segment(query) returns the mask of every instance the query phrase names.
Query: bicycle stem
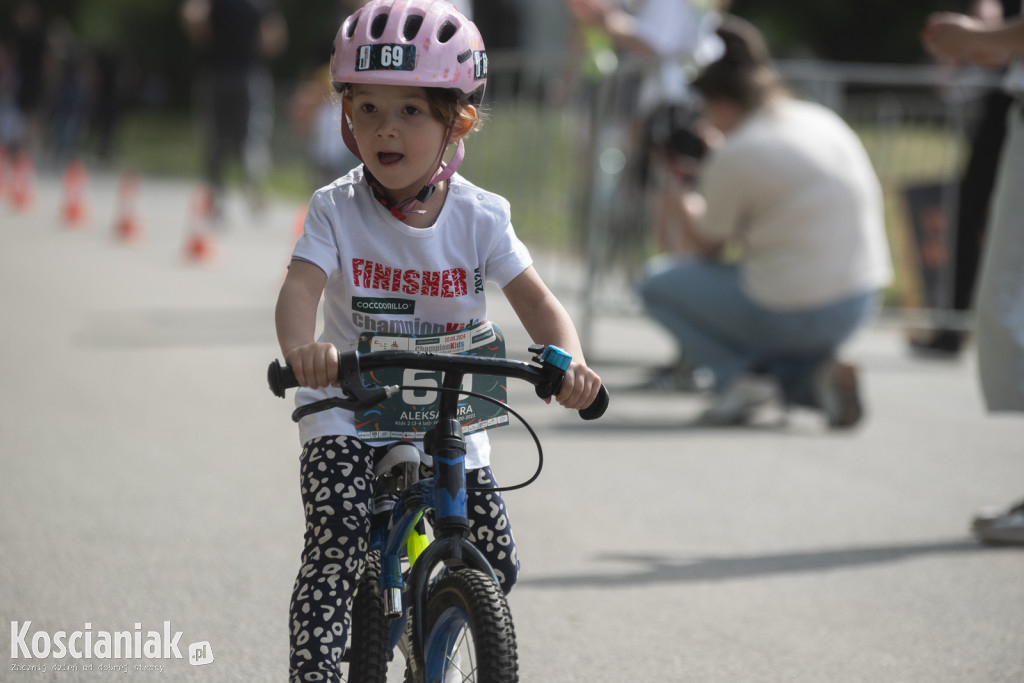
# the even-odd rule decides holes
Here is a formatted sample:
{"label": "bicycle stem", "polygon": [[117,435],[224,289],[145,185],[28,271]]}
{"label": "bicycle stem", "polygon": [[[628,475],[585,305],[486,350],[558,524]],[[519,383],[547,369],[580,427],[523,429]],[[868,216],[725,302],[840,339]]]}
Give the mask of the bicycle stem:
{"label": "bicycle stem", "polygon": [[[452,536],[467,538],[469,533],[469,521],[467,515],[467,500],[465,462],[467,448],[460,424],[457,419],[458,395],[454,392],[442,392],[438,410],[439,418],[434,428],[428,431],[424,439],[424,450],[431,455],[437,483],[435,491],[435,534],[439,537]],[[450,370],[444,374],[443,387],[457,389],[462,385],[464,373]]]}

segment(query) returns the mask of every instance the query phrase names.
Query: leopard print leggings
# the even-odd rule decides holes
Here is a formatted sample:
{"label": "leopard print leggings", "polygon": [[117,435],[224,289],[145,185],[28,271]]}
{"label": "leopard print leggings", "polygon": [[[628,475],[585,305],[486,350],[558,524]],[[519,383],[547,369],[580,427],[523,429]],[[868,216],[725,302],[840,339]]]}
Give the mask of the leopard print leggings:
{"label": "leopard print leggings", "polygon": [[[303,554],[290,605],[290,683],[339,682],[338,668],[350,627],[354,592],[363,571],[369,547],[370,519],[375,448],[353,437],[339,436],[314,439],[306,444],[301,455],[301,488],[306,524]],[[506,508],[499,492],[481,492],[468,493],[470,529],[469,540],[480,549],[492,565],[504,591],[508,594],[518,578],[519,564]],[[474,488],[493,488],[497,486],[489,467],[467,471],[467,485]]]}

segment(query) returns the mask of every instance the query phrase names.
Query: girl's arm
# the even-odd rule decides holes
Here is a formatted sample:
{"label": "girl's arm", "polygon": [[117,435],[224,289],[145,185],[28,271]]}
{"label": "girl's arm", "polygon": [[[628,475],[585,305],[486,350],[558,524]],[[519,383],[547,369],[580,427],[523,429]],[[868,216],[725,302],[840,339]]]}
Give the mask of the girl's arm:
{"label": "girl's arm", "polygon": [[324,388],[328,386],[339,386],[338,376],[338,353],[333,344],[316,342],[315,335],[318,305],[327,280],[326,274],[316,266],[302,260],[293,260],[279,294],[275,314],[275,320],[279,344],[286,363],[293,370],[300,385],[312,388]]}
{"label": "girl's arm", "polygon": [[586,365],[582,349],[575,326],[565,309],[543,282],[532,265],[505,286],[503,291],[534,343],[560,346],[573,356],[557,399],[563,407],[579,410],[590,406],[596,397],[601,385],[600,377]]}

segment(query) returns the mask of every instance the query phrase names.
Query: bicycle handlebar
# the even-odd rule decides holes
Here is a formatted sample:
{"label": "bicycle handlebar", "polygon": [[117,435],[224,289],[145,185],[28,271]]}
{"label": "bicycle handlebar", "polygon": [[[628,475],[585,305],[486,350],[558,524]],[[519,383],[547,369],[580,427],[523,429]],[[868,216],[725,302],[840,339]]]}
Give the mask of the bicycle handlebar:
{"label": "bicycle handlebar", "polygon": [[[356,351],[339,354],[339,379],[346,397],[337,402],[338,406],[353,410],[370,408],[396,392],[396,387],[367,387],[363,385],[362,372],[376,369],[391,368],[460,372],[470,374],[510,377],[528,382],[534,386],[539,397],[545,399],[557,394],[565,371],[552,363],[542,362],[539,356],[544,347],[531,346],[530,350],[538,354],[532,363],[511,359],[450,354],[438,354],[407,351],[380,351],[362,354]],[[268,368],[268,383],[273,394],[284,399],[286,389],[299,387],[291,368],[282,365],[275,359]],[[577,412],[584,421],[600,418],[608,407],[609,395],[604,385],[591,405]]]}

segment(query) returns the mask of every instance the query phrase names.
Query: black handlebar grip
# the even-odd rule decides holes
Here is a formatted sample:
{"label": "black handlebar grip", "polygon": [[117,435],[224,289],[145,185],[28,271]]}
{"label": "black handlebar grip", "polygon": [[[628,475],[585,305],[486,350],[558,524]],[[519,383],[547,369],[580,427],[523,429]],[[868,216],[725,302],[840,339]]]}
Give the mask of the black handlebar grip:
{"label": "black handlebar grip", "polygon": [[294,374],[290,367],[282,366],[276,358],[268,367],[267,378],[270,389],[274,395],[281,398],[285,398],[285,391],[290,388],[296,388],[298,384]]}
{"label": "black handlebar grip", "polygon": [[606,387],[602,385],[597,396],[590,406],[582,410],[578,411],[580,418],[587,420],[592,420],[600,418],[605,412],[609,404],[610,396]]}

